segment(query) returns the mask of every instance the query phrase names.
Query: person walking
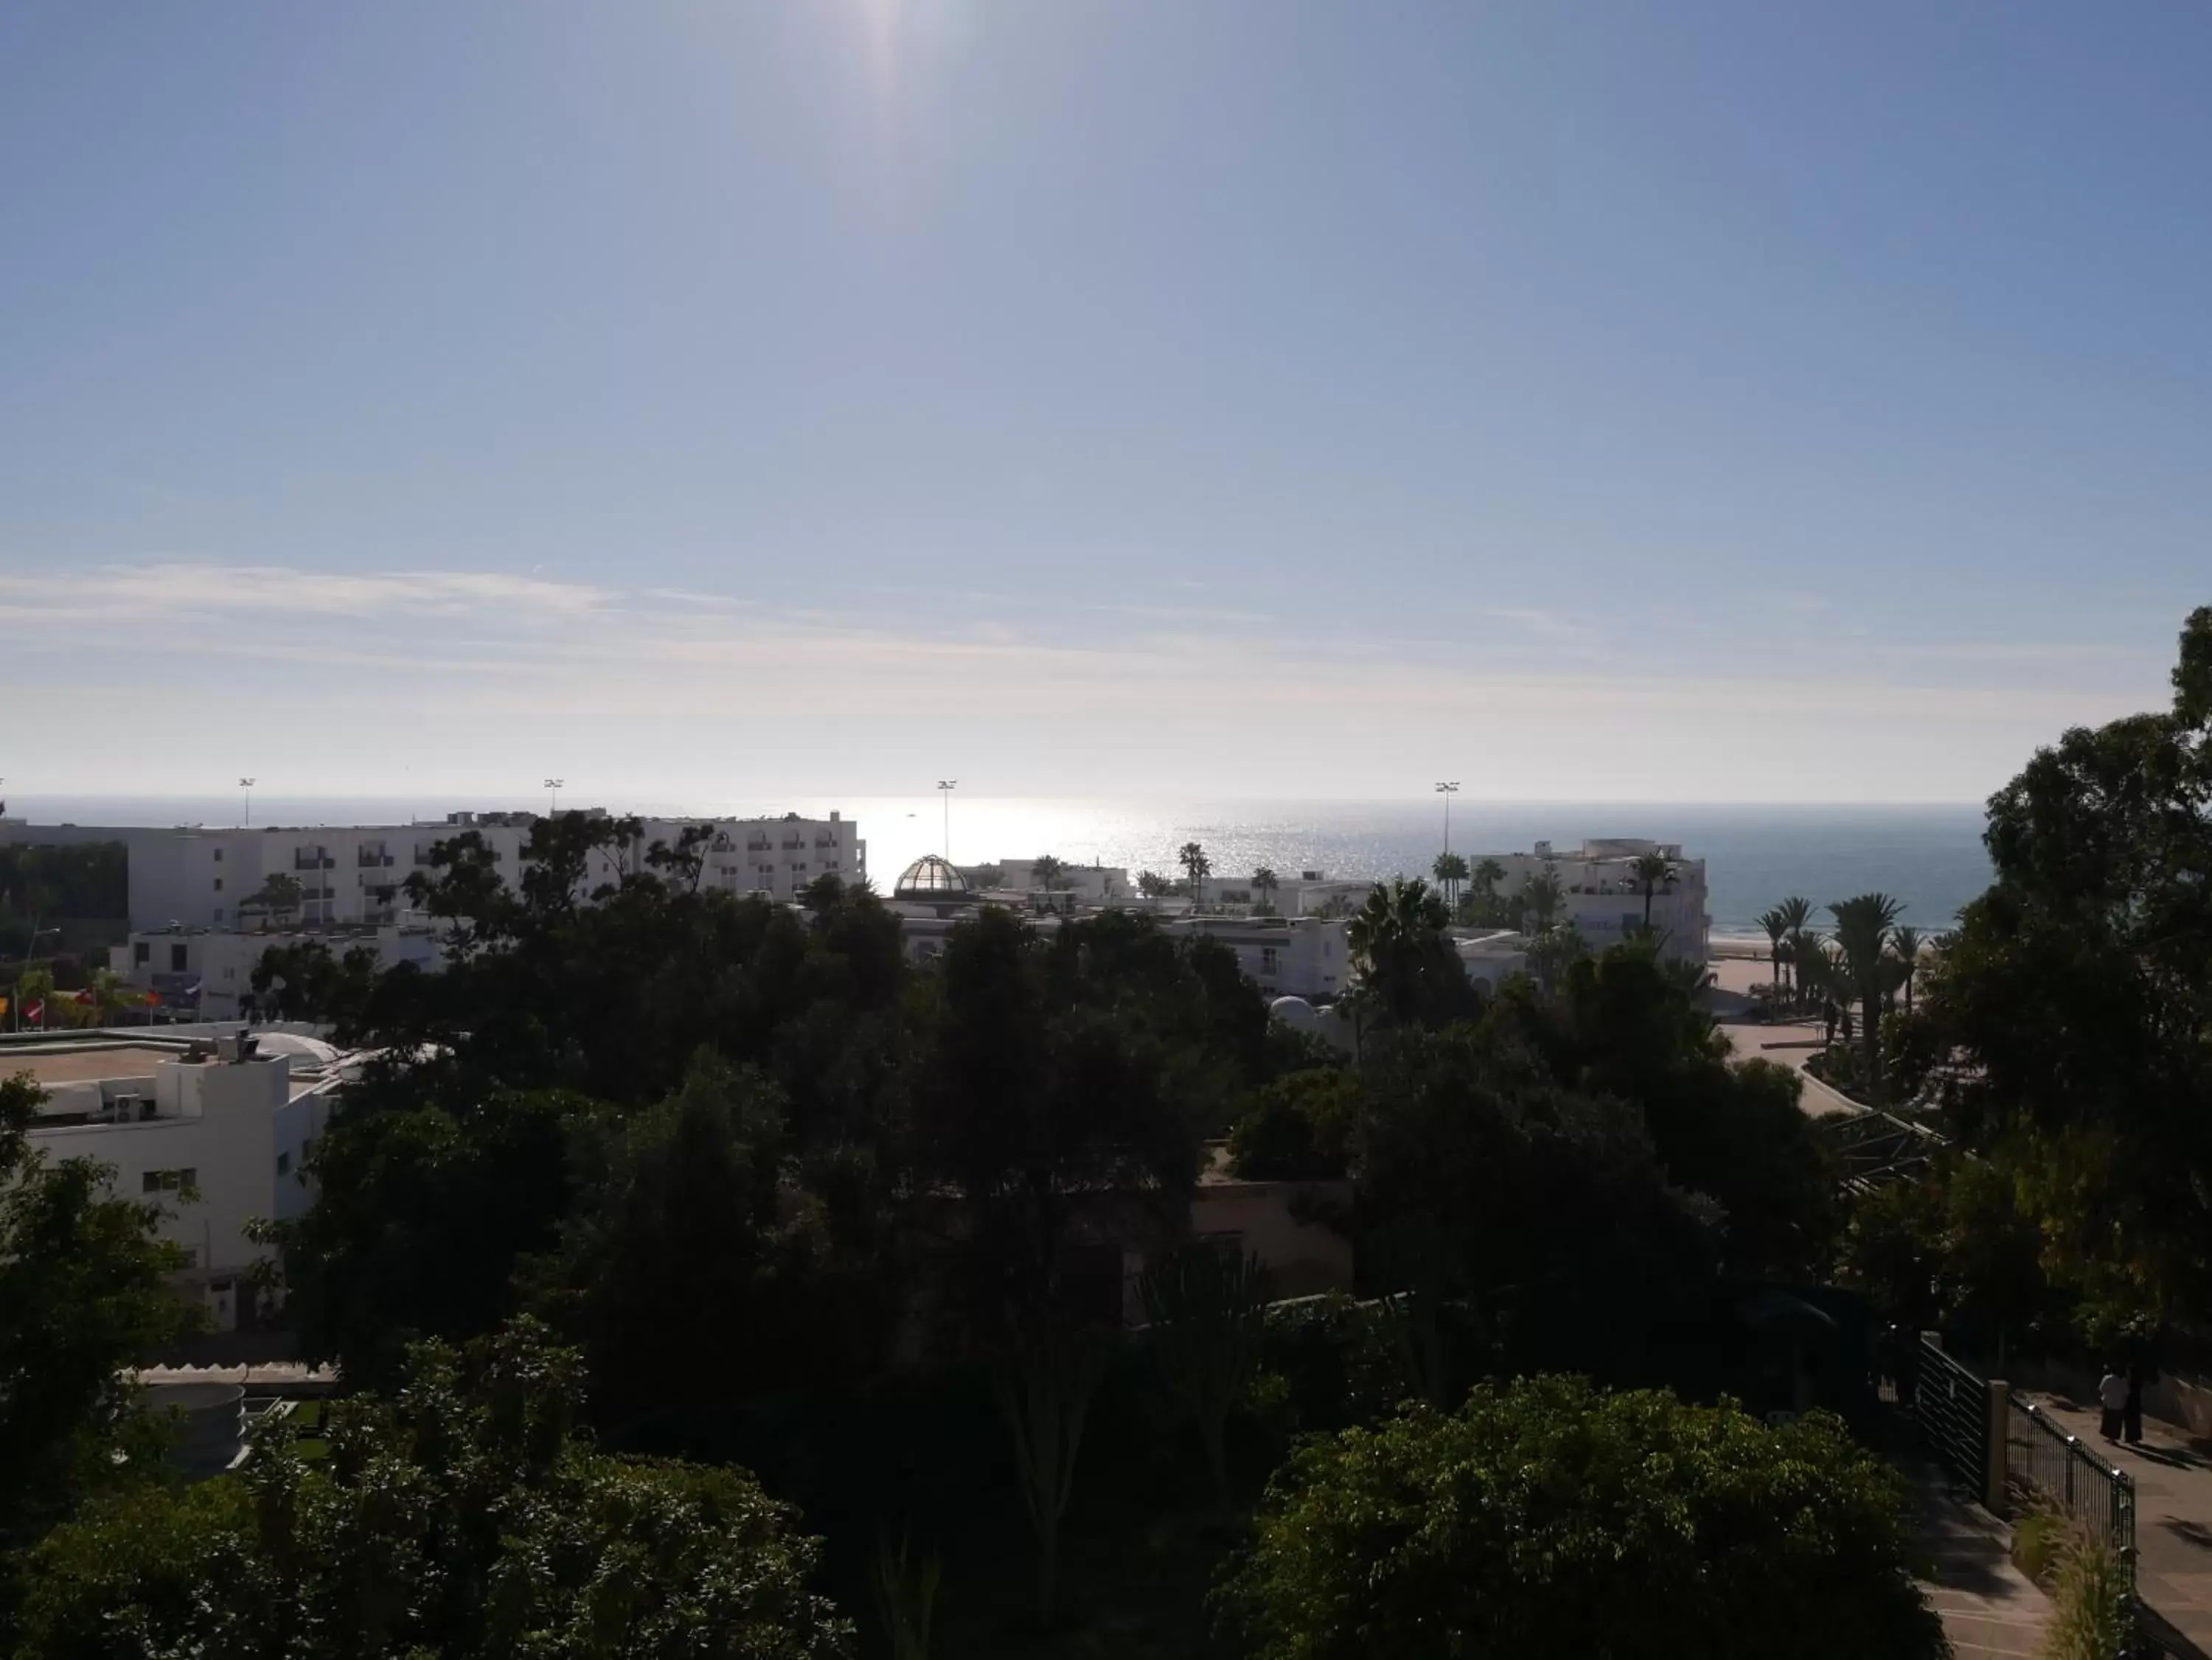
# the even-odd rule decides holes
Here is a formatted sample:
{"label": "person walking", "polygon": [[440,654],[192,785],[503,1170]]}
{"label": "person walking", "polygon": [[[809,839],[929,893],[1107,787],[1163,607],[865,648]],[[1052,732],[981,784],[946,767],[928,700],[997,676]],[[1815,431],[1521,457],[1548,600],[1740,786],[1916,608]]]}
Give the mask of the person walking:
{"label": "person walking", "polygon": [[2143,1439],[2142,1424],[2145,1389],[2156,1375],[2155,1368],[2138,1356],[2129,1364],[2127,1377],[2127,1385],[2123,1410],[2123,1438],[2129,1445],[2140,1446]]}
{"label": "person walking", "polygon": [[2108,1442],[2118,1443],[2124,1427],[2124,1412],[2130,1393],[2128,1379],[2116,1368],[2108,1371],[2100,1381],[2098,1390],[2100,1409],[2100,1434]]}

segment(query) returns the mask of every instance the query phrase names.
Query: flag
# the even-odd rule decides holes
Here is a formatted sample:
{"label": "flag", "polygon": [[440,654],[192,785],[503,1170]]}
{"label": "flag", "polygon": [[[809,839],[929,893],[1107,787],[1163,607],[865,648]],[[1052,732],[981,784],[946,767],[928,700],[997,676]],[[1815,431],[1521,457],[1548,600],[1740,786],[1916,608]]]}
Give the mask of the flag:
{"label": "flag", "polygon": [[44,1000],[35,1000],[25,1003],[23,1009],[23,1018],[26,1023],[42,1026],[44,1016]]}
{"label": "flag", "polygon": [[149,990],[143,993],[143,1002],[149,1006],[158,1006],[163,1002],[158,991]]}
{"label": "flag", "polygon": [[77,1004],[88,1006],[92,1005],[95,1001],[95,995],[93,990],[88,987],[76,993],[73,999]]}

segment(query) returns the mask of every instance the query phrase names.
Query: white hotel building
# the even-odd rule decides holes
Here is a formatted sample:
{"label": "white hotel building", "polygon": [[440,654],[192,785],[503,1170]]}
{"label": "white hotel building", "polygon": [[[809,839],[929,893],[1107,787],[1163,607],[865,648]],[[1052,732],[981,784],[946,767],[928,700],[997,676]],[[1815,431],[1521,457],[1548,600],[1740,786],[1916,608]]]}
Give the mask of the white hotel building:
{"label": "white hotel building", "polygon": [[[240,908],[280,874],[301,885],[297,923],[374,927],[404,921],[405,879],[415,870],[428,870],[432,845],[472,831],[483,838],[510,882],[516,879],[538,814],[453,813],[441,821],[390,826],[276,826],[250,828],[38,826],[0,820],[0,842],[70,845],[120,841],[127,849],[131,926],[137,933],[171,929],[228,930],[240,927]],[[639,844],[616,855],[599,854],[584,881],[586,890],[617,879],[626,866],[641,869],[646,851],[657,839],[673,845],[684,829],[705,821],[714,827],[702,875],[702,886],[790,900],[823,873],[853,881],[866,876],[866,850],[854,822],[833,811],[827,819],[646,820]]]}

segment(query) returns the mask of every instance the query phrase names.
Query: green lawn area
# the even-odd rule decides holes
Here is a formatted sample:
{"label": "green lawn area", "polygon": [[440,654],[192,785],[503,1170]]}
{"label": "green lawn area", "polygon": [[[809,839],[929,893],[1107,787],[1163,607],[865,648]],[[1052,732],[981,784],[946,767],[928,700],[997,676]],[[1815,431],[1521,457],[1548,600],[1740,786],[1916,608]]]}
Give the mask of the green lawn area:
{"label": "green lawn area", "polygon": [[295,1450],[303,1459],[318,1459],[328,1457],[329,1443],[318,1433],[322,1425],[325,1409],[323,1402],[310,1400],[294,1403],[289,1419],[298,1438],[295,1444]]}

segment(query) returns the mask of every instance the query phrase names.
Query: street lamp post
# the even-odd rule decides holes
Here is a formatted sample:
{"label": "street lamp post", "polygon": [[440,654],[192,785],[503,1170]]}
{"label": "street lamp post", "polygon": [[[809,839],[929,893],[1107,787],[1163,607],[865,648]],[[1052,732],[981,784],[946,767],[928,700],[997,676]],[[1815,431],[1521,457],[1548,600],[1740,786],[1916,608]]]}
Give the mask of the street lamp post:
{"label": "street lamp post", "polygon": [[244,821],[246,827],[250,827],[251,819],[251,791],[257,780],[252,778],[240,778],[239,784],[244,792]]}
{"label": "street lamp post", "polygon": [[565,782],[563,779],[548,777],[544,781],[544,786],[548,789],[550,795],[550,807],[549,816],[557,816],[557,800],[559,789],[564,786]]}
{"label": "street lamp post", "polygon": [[957,780],[940,779],[936,786],[940,792],[944,804],[944,833],[945,857],[947,863],[951,863],[950,854],[949,810],[951,793],[957,786]]}
{"label": "street lamp post", "polygon": [[[1443,829],[1443,856],[1448,861],[1449,854],[1449,811],[1451,798],[1462,788],[1459,781],[1437,781],[1434,786],[1435,791],[1443,797],[1444,815]],[[1446,897],[1455,911],[1457,897],[1455,889],[1448,892]],[[1449,878],[1445,878],[1446,886],[1449,888]]]}

